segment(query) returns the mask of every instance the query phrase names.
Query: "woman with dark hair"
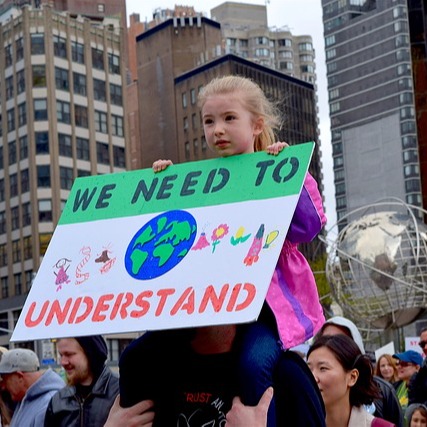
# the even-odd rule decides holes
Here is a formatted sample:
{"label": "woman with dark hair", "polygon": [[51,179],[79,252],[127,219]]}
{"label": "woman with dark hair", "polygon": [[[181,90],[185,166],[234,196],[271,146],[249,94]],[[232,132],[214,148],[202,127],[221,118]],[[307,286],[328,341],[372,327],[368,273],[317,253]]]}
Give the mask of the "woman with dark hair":
{"label": "woman with dark hair", "polygon": [[364,405],[370,405],[379,394],[379,390],[373,379],[372,367],[369,358],[361,352],[359,348],[352,339],[344,335],[325,335],[318,338],[310,348],[307,355],[308,364],[318,384],[326,409],[326,427],[369,427],[377,425],[393,426],[394,424],[376,418],[365,410]]}

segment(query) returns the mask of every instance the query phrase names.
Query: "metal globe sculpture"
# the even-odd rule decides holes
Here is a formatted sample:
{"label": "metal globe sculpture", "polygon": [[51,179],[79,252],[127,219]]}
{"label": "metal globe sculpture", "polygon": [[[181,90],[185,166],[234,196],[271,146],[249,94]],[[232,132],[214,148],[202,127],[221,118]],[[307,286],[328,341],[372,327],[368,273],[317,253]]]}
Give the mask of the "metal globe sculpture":
{"label": "metal globe sculpture", "polygon": [[427,307],[427,227],[416,218],[427,214],[426,210],[405,204],[402,200],[388,199],[352,212],[342,219],[347,225],[343,226],[336,239],[331,246],[326,267],[326,274],[334,296],[346,316],[378,329],[396,328],[409,324],[426,311]]}

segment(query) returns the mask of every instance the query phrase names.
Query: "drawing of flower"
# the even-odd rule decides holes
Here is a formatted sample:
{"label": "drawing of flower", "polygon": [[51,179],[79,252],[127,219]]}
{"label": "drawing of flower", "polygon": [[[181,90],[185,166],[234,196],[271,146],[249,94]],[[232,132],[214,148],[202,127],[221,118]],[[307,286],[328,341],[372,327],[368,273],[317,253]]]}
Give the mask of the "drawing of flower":
{"label": "drawing of flower", "polygon": [[213,247],[212,252],[213,254],[215,251],[216,245],[218,245],[219,244],[221,239],[222,239],[227,235],[229,231],[229,227],[225,224],[220,224],[217,228],[213,230],[211,238]]}

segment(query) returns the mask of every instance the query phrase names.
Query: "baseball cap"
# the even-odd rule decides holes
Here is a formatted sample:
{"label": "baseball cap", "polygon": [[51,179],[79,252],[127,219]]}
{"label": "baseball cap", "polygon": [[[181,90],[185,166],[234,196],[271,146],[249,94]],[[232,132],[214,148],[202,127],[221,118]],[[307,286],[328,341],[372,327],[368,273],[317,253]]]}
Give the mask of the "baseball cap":
{"label": "baseball cap", "polygon": [[0,374],[6,374],[20,371],[25,372],[33,372],[38,371],[40,366],[38,358],[36,354],[32,351],[28,349],[19,348],[6,351],[2,356],[0,362]]}
{"label": "baseball cap", "polygon": [[393,354],[392,358],[395,358],[404,362],[416,364],[421,366],[423,362],[423,359],[421,355],[417,352],[413,350],[408,350],[406,351],[401,353]]}

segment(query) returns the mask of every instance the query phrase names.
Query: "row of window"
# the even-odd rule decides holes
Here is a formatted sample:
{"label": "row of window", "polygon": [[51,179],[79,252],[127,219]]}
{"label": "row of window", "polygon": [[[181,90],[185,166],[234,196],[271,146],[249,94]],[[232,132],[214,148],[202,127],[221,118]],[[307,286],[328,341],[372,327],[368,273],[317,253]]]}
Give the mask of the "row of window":
{"label": "row of window", "polygon": [[[193,154],[194,158],[198,158],[199,154],[199,141],[196,137],[192,142]],[[191,149],[190,142],[186,141],[184,145],[185,152],[185,156],[186,160],[190,160],[191,158]],[[204,135],[201,139],[201,150],[204,154],[207,150],[207,144]]]}
{"label": "row of window", "polygon": [[[32,258],[32,240],[31,236],[23,237],[23,245],[22,249],[20,239],[12,241],[12,263],[20,262],[23,260],[28,260]],[[4,245],[0,245],[0,267],[8,266],[8,256],[5,243]]]}
{"label": "row of window", "polygon": [[[105,62],[107,62],[108,70],[111,74],[120,74],[120,56],[107,52],[106,59],[104,50],[91,47],[91,66],[96,69],[105,70]],[[45,33],[31,33],[31,55],[45,55]],[[54,55],[61,58],[68,59],[68,52],[67,39],[58,35],[53,35],[53,47]],[[82,64],[86,64],[85,51],[85,46],[77,41],[70,41],[71,51],[71,57],[72,61]],[[24,57],[23,41],[22,37],[15,40],[15,52],[16,62]],[[13,65],[13,47],[11,43],[5,46],[5,63],[6,67]]]}
{"label": "row of window", "polygon": [[[227,38],[226,43],[227,47],[234,47],[238,46],[242,48],[249,48],[249,40],[245,39]],[[255,44],[260,45],[272,47],[276,45],[276,40],[270,39],[264,36],[262,36],[253,38]],[[299,42],[298,47],[299,51],[313,51],[313,47],[312,43],[308,42],[300,43]],[[277,45],[280,47],[292,47],[292,39],[277,39]]]}
{"label": "row of window", "polygon": [[[23,291],[23,282],[22,273],[17,273],[13,275],[14,295],[21,295]],[[1,294],[2,298],[9,298],[9,286],[8,277],[3,277],[0,279],[1,285]],[[31,286],[33,278],[33,274],[32,270],[27,270],[24,274],[25,286],[25,290],[29,290]],[[7,330],[9,329],[8,316],[8,312],[4,312],[0,314],[0,323],[1,327]],[[14,325],[16,325],[21,310],[13,311],[14,315]],[[0,245],[0,264],[1,266],[4,260],[2,256],[2,248]],[[0,331],[0,335],[7,333],[4,331]]]}

